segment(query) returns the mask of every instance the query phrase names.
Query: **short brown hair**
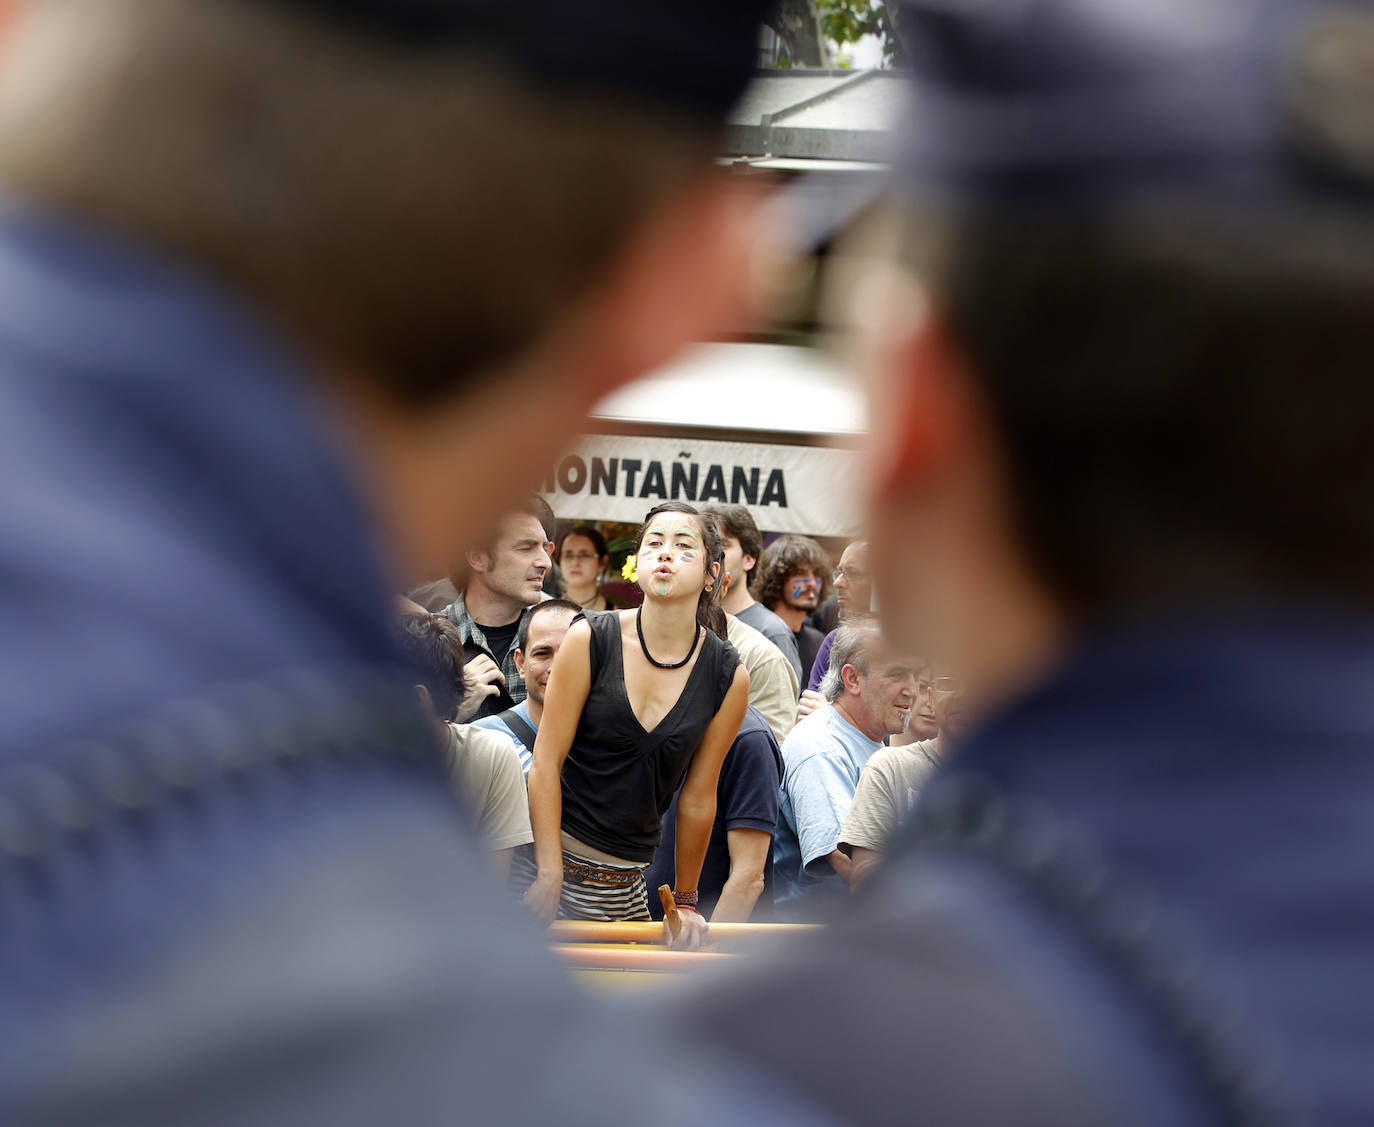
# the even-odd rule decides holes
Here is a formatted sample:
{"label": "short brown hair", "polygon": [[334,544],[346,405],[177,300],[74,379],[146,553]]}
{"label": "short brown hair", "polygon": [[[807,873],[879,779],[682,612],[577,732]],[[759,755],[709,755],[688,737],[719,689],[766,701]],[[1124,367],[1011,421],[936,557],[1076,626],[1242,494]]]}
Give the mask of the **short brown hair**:
{"label": "short brown hair", "polygon": [[[0,121],[0,183],[16,193],[136,231],[209,265],[290,321],[312,344],[399,403],[421,409],[521,353],[607,262],[638,219],[693,171],[709,169],[715,132],[696,118],[611,97],[546,90],[491,59],[444,46],[408,49],[292,7],[232,0],[104,0],[78,4],[36,0],[9,28]],[[23,49],[31,33],[46,49]]]}
{"label": "short brown hair", "polygon": [[514,648],[524,654],[530,628],[534,619],[541,614],[557,611],[568,612],[574,617],[583,613],[583,609],[579,604],[565,598],[550,598],[534,604],[523,613],[519,621]]}
{"label": "short brown hair", "polygon": [[[748,508],[740,504],[714,503],[700,506],[700,513],[713,522],[720,536],[733,538],[738,541],[744,554],[754,557],[756,567],[763,551],[762,536],[754,519]],[[746,569],[746,576],[754,568]]]}
{"label": "short brown hair", "polygon": [[1368,226],[1314,206],[1299,216],[1136,212],[1115,217],[934,216],[912,209],[909,258],[931,287],[989,413],[1005,465],[1011,510],[1030,565],[1071,614],[1096,615],[1168,602],[1277,593],[1374,601],[1374,387],[1369,312],[1374,294],[1374,239]]}
{"label": "short brown hair", "polygon": [[428,692],[437,714],[445,721],[455,721],[464,691],[462,676],[464,658],[460,632],[448,619],[439,614],[404,614],[396,617],[393,632],[400,650]]}

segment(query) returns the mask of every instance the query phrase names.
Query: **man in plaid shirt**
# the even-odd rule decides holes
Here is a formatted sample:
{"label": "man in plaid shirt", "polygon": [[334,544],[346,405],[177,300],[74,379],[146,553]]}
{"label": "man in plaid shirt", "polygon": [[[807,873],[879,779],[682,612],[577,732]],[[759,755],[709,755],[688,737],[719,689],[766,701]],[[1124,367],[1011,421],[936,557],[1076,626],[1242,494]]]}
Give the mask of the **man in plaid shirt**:
{"label": "man in plaid shirt", "polygon": [[551,566],[552,541],[545,523],[547,504],[532,495],[518,508],[503,515],[488,546],[466,553],[467,581],[458,598],[441,612],[457,627],[463,643],[465,692],[458,717],[462,723],[503,712],[525,699],[527,689],[514,660],[519,625],[527,608],[541,601],[544,578]]}

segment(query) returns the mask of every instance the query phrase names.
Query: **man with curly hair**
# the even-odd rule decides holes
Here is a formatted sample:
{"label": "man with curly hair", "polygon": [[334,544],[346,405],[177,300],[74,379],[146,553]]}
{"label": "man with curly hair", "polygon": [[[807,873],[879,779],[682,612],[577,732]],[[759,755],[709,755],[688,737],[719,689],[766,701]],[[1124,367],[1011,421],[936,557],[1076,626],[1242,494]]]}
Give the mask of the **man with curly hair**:
{"label": "man with curly hair", "polygon": [[754,591],[758,602],[782,619],[793,632],[804,669],[810,671],[826,635],[807,621],[807,616],[815,611],[825,594],[827,575],[830,569],[830,561],[823,548],[813,539],[798,535],[785,535],[776,540],[764,550],[756,574]]}

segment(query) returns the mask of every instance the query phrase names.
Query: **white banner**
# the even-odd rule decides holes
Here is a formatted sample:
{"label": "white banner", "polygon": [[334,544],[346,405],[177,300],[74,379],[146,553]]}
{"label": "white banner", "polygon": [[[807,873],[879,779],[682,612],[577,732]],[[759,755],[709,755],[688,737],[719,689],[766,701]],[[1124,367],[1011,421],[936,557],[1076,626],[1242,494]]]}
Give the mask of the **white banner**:
{"label": "white banner", "polygon": [[548,473],[541,490],[560,520],[585,519],[638,523],[652,506],[669,499],[697,504],[725,502],[747,505],[762,531],[799,533],[818,536],[852,536],[860,530],[860,453],[850,450],[800,446],[628,436],[588,435]]}

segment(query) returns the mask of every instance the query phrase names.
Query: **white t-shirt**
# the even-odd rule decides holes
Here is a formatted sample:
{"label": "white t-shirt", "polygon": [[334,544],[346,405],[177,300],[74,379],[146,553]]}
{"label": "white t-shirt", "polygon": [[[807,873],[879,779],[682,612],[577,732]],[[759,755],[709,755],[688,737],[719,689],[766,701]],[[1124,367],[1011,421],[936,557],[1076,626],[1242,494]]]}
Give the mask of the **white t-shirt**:
{"label": "white t-shirt", "polygon": [[870,758],[862,772],[840,836],[840,845],[884,851],[897,831],[904,823],[922,788],[942,761],[935,741],[919,741],[909,745],[882,748]]}
{"label": "white t-shirt", "polygon": [[454,787],[471,812],[484,849],[492,852],[533,842],[526,785],[518,754],[512,740],[498,732],[477,728],[472,725],[450,724],[449,766]]}
{"label": "white t-shirt", "polygon": [[797,722],[798,680],[792,665],[777,647],[760,632],[735,616],[727,615],[728,639],[735,648],[750,677],[749,702],[764,718],[781,745]]}

